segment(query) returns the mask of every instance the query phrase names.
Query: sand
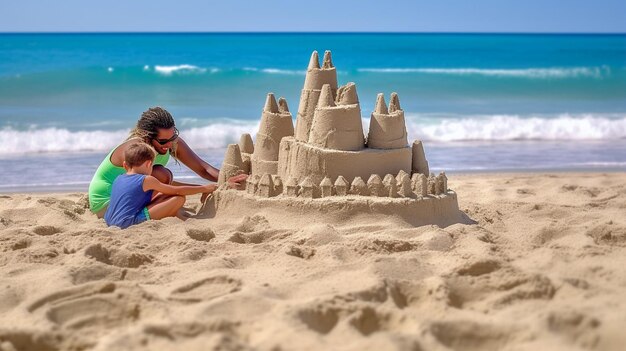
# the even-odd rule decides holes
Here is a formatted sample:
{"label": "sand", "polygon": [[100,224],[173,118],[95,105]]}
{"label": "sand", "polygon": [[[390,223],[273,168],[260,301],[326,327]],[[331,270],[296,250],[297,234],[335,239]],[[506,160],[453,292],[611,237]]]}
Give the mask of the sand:
{"label": "sand", "polygon": [[[152,221],[124,230],[109,228],[85,209],[85,194],[9,194],[0,196],[0,350],[209,350],[323,350],[620,350],[626,342],[626,268],[626,177],[624,173],[598,174],[557,173],[553,174],[498,174],[448,175],[448,185],[458,193],[459,207],[474,224],[456,224],[443,228],[432,226],[415,227],[363,217],[332,223],[317,223],[288,227],[279,213],[248,210],[235,221],[220,218]],[[191,211],[200,209],[199,197],[189,197],[186,207]]]}

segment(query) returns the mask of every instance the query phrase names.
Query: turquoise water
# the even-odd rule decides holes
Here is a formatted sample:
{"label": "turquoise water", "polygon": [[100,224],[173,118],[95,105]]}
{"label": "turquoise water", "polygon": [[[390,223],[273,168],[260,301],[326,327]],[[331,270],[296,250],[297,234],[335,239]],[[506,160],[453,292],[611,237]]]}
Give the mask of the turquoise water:
{"label": "turquoise water", "polygon": [[[244,132],[254,132],[267,91],[286,97],[295,112],[311,50],[332,50],[340,84],[356,81],[366,127],[377,93],[397,91],[406,114],[410,137],[424,139],[430,161],[435,167],[462,171],[540,168],[553,169],[626,169],[626,158],[623,146],[626,135],[626,35],[396,34],[0,34],[0,159],[3,165],[0,176],[8,180],[4,188],[27,187],[37,184],[72,184],[83,188],[102,157],[121,140],[147,106],[162,105],[173,114],[184,138],[200,153],[219,165],[223,148]],[[26,171],[50,158],[58,162],[48,162],[49,183],[23,177],[8,168]],[[60,171],[60,165],[78,159],[86,165],[84,171],[69,174]],[[185,169],[180,169],[179,176],[192,176]],[[498,157],[506,149],[507,158]]]}

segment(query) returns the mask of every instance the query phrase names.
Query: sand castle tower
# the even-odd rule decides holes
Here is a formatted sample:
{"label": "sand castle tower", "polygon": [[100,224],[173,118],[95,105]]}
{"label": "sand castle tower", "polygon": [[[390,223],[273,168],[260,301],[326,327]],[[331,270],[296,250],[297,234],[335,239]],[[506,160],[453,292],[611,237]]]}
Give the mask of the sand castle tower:
{"label": "sand castle tower", "polygon": [[241,172],[245,172],[243,160],[242,161],[240,148],[238,144],[230,144],[227,148],[224,160],[218,178],[218,185],[221,185],[225,183],[227,179],[240,173]]}
{"label": "sand castle tower", "polygon": [[313,50],[307,70],[303,89],[301,93],[300,102],[297,114],[295,133],[296,140],[304,142],[308,141],[315,110],[321,93],[322,87],[327,83],[330,87],[331,96],[336,96],[338,86],[336,70],[332,62],[331,51],[326,51],[324,55],[322,67],[320,67],[318,53]]}
{"label": "sand castle tower", "polygon": [[294,130],[291,113],[290,113],[285,99],[283,98],[277,103],[273,93],[268,93],[265,105],[263,109],[259,129],[251,158],[251,173],[261,175],[266,173],[271,174],[277,174],[279,147],[281,139],[286,136],[293,136]]}
{"label": "sand castle tower", "polygon": [[356,93],[356,87],[354,83],[349,83],[344,87],[340,88],[341,95],[339,101],[335,102],[332,95],[332,89],[329,84],[325,84],[322,88],[312,122],[308,140],[308,144],[327,149],[351,151],[358,151],[364,148],[364,139],[361,118],[361,112]]}
{"label": "sand castle tower", "polygon": [[[404,113],[397,93],[391,93],[388,106],[382,93],[377,95],[371,114],[368,136],[364,137],[361,114],[361,105],[354,82],[338,87],[336,70],[333,65],[330,52],[326,50],[321,67],[317,52],[313,52],[307,71],[302,91],[294,130],[291,114],[284,98],[277,102],[272,92],[267,96],[254,146],[250,136],[243,134],[239,144],[229,145],[220,174],[220,182],[242,171],[250,174],[246,192],[224,189],[217,193],[217,212],[220,196],[226,200],[221,202],[222,209],[229,208],[239,217],[242,207],[260,208],[256,201],[264,201],[262,208],[289,212],[296,217],[308,211],[317,211],[329,215],[328,209],[363,212],[386,215],[391,213],[414,225],[457,223],[460,219],[456,194],[447,187],[445,172],[436,177],[430,173],[422,142],[417,139],[409,145]],[[296,200],[300,205],[294,206]]]}
{"label": "sand castle tower", "polygon": [[378,94],[375,108],[371,115],[369,131],[367,142],[369,148],[387,149],[402,148],[408,146],[407,135],[404,112],[400,107],[399,99],[397,93],[392,92],[389,107],[386,105],[383,94]]}
{"label": "sand castle tower", "polygon": [[[291,177],[298,179],[308,176],[317,183],[327,176],[334,180],[341,175],[350,183],[357,177],[368,180],[372,174],[384,175],[397,173],[402,170],[410,174],[412,170],[412,150],[406,140],[406,128],[404,124],[404,113],[399,107],[397,96],[393,98],[394,102],[393,112],[389,112],[383,100],[373,115],[380,119],[374,132],[369,134],[375,141],[373,146],[365,144],[361,119],[361,110],[355,83],[350,83],[338,88],[335,100],[331,98],[332,87],[328,85],[323,86],[314,111],[308,141],[302,141],[292,137],[284,137],[280,144],[278,173],[282,178]],[[296,124],[302,126],[300,121],[301,115],[299,115]]]}

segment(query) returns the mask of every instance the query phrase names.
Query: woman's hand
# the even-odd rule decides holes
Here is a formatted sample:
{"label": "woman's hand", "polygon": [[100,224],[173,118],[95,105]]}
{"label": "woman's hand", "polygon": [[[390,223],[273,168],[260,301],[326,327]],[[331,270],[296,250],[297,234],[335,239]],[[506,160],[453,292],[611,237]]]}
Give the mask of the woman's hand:
{"label": "woman's hand", "polygon": [[241,183],[245,181],[248,177],[248,175],[246,174],[241,174],[234,176],[230,177],[227,181],[228,186],[232,189],[240,189],[241,187]]}

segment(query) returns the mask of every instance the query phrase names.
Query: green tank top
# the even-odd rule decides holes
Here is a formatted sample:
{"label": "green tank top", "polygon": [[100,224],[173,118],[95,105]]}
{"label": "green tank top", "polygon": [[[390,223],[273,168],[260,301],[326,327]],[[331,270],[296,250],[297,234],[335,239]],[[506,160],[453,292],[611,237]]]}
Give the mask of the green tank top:
{"label": "green tank top", "polygon": [[[89,185],[89,200],[91,212],[96,213],[100,211],[109,204],[111,192],[111,188],[114,180],[120,175],[126,173],[126,170],[122,167],[115,166],[110,159],[113,153],[119,145],[109,152],[96,171]],[[157,153],[153,162],[154,165],[161,165],[165,166],[168,162],[170,158],[169,152],[163,155]]]}

